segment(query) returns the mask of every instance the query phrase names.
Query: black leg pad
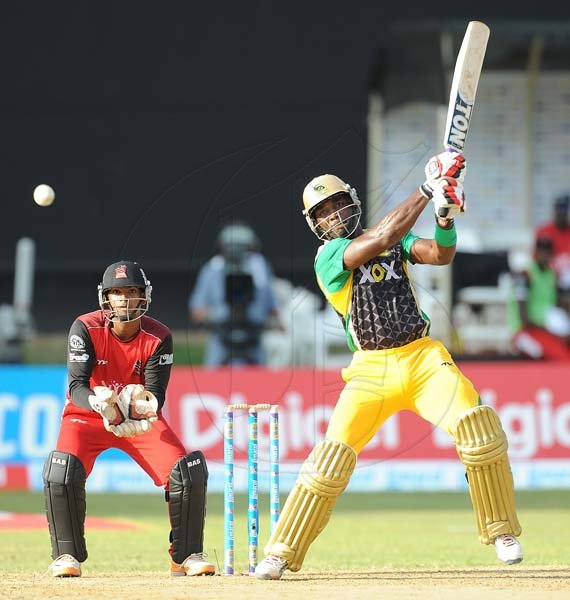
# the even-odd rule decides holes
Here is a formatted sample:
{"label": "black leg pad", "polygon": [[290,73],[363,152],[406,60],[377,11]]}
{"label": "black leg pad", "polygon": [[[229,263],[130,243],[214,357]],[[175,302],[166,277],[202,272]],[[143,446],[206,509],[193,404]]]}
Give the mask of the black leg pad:
{"label": "black leg pad", "polygon": [[84,526],[86,511],[86,496],[85,491],[86,473],[83,465],[77,457],[66,452],[52,451],[45,462],[43,473],[46,513],[50,532],[53,560],[63,554],[69,554],[73,556],[80,562],[86,561],[88,555],[86,548],[84,533]]}
{"label": "black leg pad", "polygon": [[169,488],[167,496],[171,529],[170,539],[172,544],[172,559],[177,563],[182,563],[189,555],[203,551],[203,539],[206,508],[206,499],[208,472],[206,463],[203,453],[199,451],[194,451],[179,460],[174,466],[169,478]]}

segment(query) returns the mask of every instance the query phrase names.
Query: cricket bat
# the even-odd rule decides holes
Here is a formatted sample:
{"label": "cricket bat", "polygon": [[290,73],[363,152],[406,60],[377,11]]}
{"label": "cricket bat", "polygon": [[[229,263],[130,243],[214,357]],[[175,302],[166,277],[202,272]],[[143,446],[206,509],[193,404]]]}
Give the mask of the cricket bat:
{"label": "cricket bat", "polygon": [[443,146],[447,150],[463,153],[473,111],[477,90],[490,31],[489,27],[482,22],[471,21],[468,25],[456,62],[451,89],[443,141]]}
{"label": "cricket bat", "polygon": [[[443,145],[446,150],[463,153],[475,102],[476,94],[490,32],[489,27],[482,22],[470,21],[468,26],[456,61],[452,83],[443,140]],[[446,217],[449,209],[443,208],[439,210],[439,217]]]}

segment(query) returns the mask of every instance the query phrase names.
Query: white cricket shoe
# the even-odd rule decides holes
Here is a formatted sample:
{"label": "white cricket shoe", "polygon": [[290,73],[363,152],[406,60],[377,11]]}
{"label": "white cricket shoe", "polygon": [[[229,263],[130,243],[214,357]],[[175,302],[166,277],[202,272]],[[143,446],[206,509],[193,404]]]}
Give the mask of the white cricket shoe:
{"label": "white cricket shoe", "polygon": [[81,577],[81,564],[71,555],[67,554],[63,554],[53,561],[48,569],[54,577]]}
{"label": "white cricket shoe", "polygon": [[260,579],[269,580],[277,580],[281,578],[283,573],[288,567],[288,562],[284,559],[280,557],[272,555],[267,555],[257,566],[255,570],[255,577]]}
{"label": "white cricket shoe", "polygon": [[187,557],[180,565],[171,560],[170,575],[173,576],[190,576],[211,575],[215,575],[215,566],[205,560],[206,556],[205,553],[194,553]]}
{"label": "white cricket shoe", "polygon": [[514,535],[506,534],[500,534],[494,541],[494,543],[498,559],[508,564],[513,564],[520,563],[523,559],[523,552],[521,544]]}

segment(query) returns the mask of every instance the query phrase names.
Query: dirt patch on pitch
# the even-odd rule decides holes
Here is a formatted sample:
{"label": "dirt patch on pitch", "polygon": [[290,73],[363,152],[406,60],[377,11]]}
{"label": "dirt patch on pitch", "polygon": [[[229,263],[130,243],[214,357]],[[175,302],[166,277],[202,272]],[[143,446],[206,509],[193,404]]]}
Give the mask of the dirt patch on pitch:
{"label": "dirt patch on pitch", "polygon": [[25,600],[39,598],[93,598],[102,599],[134,596],[138,600],[156,599],[181,600],[190,597],[234,600],[268,598],[345,600],[352,598],[382,600],[434,599],[439,600],[480,600],[483,594],[498,600],[522,600],[567,599],[570,594],[570,567],[506,567],[497,569],[401,570],[384,569],[375,571],[349,572],[305,572],[298,574],[289,574],[281,581],[261,581],[245,576],[225,577],[221,576],[193,578],[185,577],[173,578],[161,573],[116,573],[89,575],[87,571],[81,579],[54,579],[49,576],[5,574],[0,580],[0,597]]}

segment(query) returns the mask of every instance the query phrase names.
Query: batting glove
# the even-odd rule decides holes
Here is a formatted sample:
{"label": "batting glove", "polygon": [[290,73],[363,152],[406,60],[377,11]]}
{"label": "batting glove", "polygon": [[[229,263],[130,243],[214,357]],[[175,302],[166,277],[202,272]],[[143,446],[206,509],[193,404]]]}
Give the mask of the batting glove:
{"label": "batting glove", "polygon": [[115,391],[105,386],[95,386],[93,390],[94,394],[89,396],[88,400],[92,410],[98,413],[102,416],[104,425],[107,430],[114,433],[113,428],[120,425],[126,421],[128,413],[124,404],[122,408],[118,397]]}
{"label": "batting glove", "polygon": [[446,151],[429,159],[425,167],[426,180],[420,188],[421,193],[427,198],[433,197],[433,191],[437,181],[443,178],[454,178],[459,184],[463,183],[466,172],[466,163],[463,155],[456,152]]}
{"label": "batting glove", "polygon": [[449,219],[465,214],[466,206],[463,188],[454,178],[448,178],[438,181],[433,190],[432,200],[436,216]]}

